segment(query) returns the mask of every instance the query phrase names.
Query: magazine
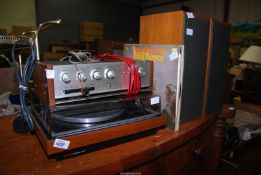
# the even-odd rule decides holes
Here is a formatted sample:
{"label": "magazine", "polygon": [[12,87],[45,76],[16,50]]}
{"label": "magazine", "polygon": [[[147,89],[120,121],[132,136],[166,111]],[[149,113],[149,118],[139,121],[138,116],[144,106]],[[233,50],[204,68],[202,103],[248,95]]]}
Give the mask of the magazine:
{"label": "magazine", "polygon": [[179,128],[180,113],[181,95],[182,84],[183,68],[183,45],[163,45],[141,44],[124,44],[124,56],[132,58],[135,60],[146,61],[154,61],[153,84],[153,93],[161,97],[161,112],[164,117],[166,117],[166,124],[167,128],[177,131]]}

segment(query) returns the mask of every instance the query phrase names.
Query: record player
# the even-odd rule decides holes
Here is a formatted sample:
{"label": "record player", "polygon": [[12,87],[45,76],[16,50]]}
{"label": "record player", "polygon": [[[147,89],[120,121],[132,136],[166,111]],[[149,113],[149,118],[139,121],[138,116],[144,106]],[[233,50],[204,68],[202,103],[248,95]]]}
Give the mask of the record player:
{"label": "record player", "polygon": [[94,59],[84,62],[63,61],[41,62],[37,62],[33,73],[34,85],[32,99],[32,104],[30,109],[35,125],[35,131],[44,149],[48,156],[60,154],[66,156],[66,153],[73,154],[78,153],[80,148],[95,144],[102,144],[103,142],[158,128],[164,126],[165,122],[164,118],[160,116],[160,97],[152,94],[152,83],[153,63],[146,61],[135,61],[135,68],[137,74],[139,89],[131,93],[129,90],[133,80],[133,73],[127,63],[116,59]]}

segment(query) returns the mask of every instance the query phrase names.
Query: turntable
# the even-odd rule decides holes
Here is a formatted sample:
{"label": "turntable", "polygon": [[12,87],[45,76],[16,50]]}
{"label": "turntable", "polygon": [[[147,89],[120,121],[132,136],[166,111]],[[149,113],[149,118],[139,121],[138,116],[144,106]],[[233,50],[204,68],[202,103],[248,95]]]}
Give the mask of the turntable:
{"label": "turntable", "polygon": [[[21,105],[21,112],[13,122],[13,127],[16,133],[25,133],[29,130],[35,132],[42,146],[48,157],[67,157],[71,155],[77,155],[88,150],[88,146],[101,145],[119,138],[125,138],[129,136],[146,131],[154,130],[165,125],[165,120],[160,115],[160,97],[152,95],[152,88],[153,62],[134,61],[133,59],[111,54],[105,54],[94,57],[88,52],[80,51],[70,51],[69,55],[58,61],[40,62],[39,52],[38,37],[39,32],[61,22],[60,18],[59,20],[53,20],[40,24],[37,30],[23,34],[32,36],[33,39],[22,37],[16,42],[16,38],[13,39],[15,43],[12,49],[12,55],[15,55],[15,50],[19,44],[24,44],[31,49],[31,53],[27,60],[21,75],[19,69],[15,63],[14,65],[19,82],[19,90]],[[30,107],[26,102],[26,96],[30,90]],[[32,75],[33,83],[30,88],[27,82],[31,79]],[[15,57],[13,56],[13,62],[15,62]]]}
{"label": "turntable", "polygon": [[[71,61],[47,62],[37,62],[33,76],[34,81],[33,100],[30,110],[34,120],[36,133],[44,149],[48,156],[58,155],[66,157],[68,155],[82,153],[78,150],[89,145],[100,144],[104,142],[161,127],[165,125],[165,121],[160,115],[160,97],[152,95],[152,80],[153,62],[134,61],[129,59],[124,61],[117,55],[104,55],[101,57],[95,58],[85,62],[76,63]],[[85,53],[77,53],[80,58]],[[133,67],[129,66],[129,61],[133,62]]]}

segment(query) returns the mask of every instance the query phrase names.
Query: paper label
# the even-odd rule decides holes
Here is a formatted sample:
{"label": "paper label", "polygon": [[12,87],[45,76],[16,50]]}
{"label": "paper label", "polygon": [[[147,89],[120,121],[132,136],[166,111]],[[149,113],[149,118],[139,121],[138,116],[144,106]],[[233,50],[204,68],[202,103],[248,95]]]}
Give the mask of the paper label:
{"label": "paper label", "polygon": [[46,78],[49,79],[54,79],[54,70],[51,70],[45,69],[46,73]]}
{"label": "paper label", "polygon": [[194,36],[193,35],[193,29],[187,28],[186,31],[186,35]]}
{"label": "paper label", "polygon": [[53,146],[53,147],[63,149],[68,149],[70,143],[71,142],[66,140],[60,139],[55,139]]}
{"label": "paper label", "polygon": [[188,18],[194,18],[194,17],[193,13],[189,12],[185,13],[187,14]]}
{"label": "paper label", "polygon": [[160,100],[159,96],[151,98],[151,105],[159,104]]}
{"label": "paper label", "polygon": [[169,56],[170,61],[174,61],[175,59],[179,58],[179,54],[178,53],[177,48],[173,48],[171,54]]}

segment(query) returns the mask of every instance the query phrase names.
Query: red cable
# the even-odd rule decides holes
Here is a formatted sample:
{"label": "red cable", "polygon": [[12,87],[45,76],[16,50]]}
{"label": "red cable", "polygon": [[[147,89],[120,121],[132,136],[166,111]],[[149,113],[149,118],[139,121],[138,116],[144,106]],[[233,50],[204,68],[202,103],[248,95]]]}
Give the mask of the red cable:
{"label": "red cable", "polygon": [[114,54],[106,53],[107,54],[102,54],[97,57],[99,60],[114,61],[121,61],[126,63],[127,64],[130,71],[129,78],[129,82],[128,86],[127,95],[138,94],[140,91],[140,77],[138,71],[138,70],[133,59]]}

